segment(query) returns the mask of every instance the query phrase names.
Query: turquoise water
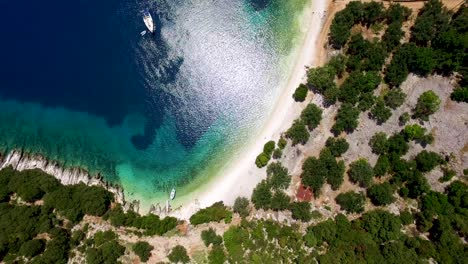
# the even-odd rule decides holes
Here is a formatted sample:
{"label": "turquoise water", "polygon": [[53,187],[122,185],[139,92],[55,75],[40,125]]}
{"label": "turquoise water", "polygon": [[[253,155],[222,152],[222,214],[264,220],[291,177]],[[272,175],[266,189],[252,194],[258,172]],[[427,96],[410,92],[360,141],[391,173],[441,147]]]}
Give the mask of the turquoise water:
{"label": "turquoise water", "polygon": [[[196,179],[203,182],[218,174],[265,122],[287,76],[294,48],[300,44],[301,36],[297,19],[308,3],[304,0],[280,1],[244,1],[240,0],[194,1],[159,1],[142,3],[133,1],[82,1],[78,6],[57,1],[30,6],[20,3],[0,3],[0,24],[13,23],[15,12],[26,9],[35,25],[27,34],[10,29],[3,34],[8,40],[0,45],[0,49],[6,59],[0,68],[0,146],[4,152],[18,147],[58,161],[65,166],[80,166],[94,173],[100,173],[109,181],[121,184],[129,198],[151,201],[165,197],[170,188],[179,186],[181,195],[194,190],[181,188]],[[144,29],[139,12],[148,5],[158,28],[155,35],[140,36],[139,32]],[[60,15],[70,19],[73,31],[57,28],[55,23]]]}

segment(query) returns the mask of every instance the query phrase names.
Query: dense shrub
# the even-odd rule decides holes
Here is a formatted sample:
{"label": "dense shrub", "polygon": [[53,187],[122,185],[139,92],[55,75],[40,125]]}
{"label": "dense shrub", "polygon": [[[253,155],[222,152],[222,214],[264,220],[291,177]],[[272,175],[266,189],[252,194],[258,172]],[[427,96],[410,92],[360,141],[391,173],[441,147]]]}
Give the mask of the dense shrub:
{"label": "dense shrub", "polygon": [[40,239],[34,239],[26,242],[22,244],[19,250],[18,254],[25,257],[30,258],[31,258],[43,252],[46,244],[44,240]]}
{"label": "dense shrub", "polygon": [[399,156],[406,154],[409,148],[408,144],[405,139],[403,135],[399,134],[395,134],[391,136],[390,136],[387,141],[388,147],[388,151],[389,153],[393,153]]}
{"label": "dense shrub", "polygon": [[221,245],[222,241],[222,237],[216,234],[216,231],[212,228],[207,229],[209,230],[203,230],[201,233],[201,237],[206,247],[209,247],[212,243],[213,245],[214,246]]}
{"label": "dense shrub", "polygon": [[373,204],[378,206],[383,205],[387,205],[392,203],[396,200],[393,196],[394,191],[392,186],[387,182],[385,182],[386,183],[372,185],[367,191],[367,195],[371,200]]}
{"label": "dense shrub", "polygon": [[214,222],[218,222],[224,219],[229,221],[232,217],[232,212],[222,203],[224,202],[217,202],[215,203],[209,207],[200,210],[196,213],[191,216],[190,219],[190,223],[193,225],[197,225],[205,223]]}
{"label": "dense shrub", "polygon": [[377,123],[378,124],[380,125],[385,122],[391,117],[392,113],[390,109],[386,107],[384,101],[381,99],[377,99],[377,100],[374,106],[371,110],[369,114],[370,118],[374,119]]}
{"label": "dense shrub", "polygon": [[425,150],[422,150],[415,158],[415,162],[416,160],[418,170],[422,172],[426,172],[430,171],[438,165],[444,162],[444,159],[438,154],[434,152],[429,152]]}
{"label": "dense shrub", "polygon": [[308,92],[308,89],[306,85],[302,84],[300,84],[296,89],[293,95],[294,100],[297,102],[303,102],[307,96]]}
{"label": "dense shrub", "polygon": [[234,212],[239,214],[241,217],[245,217],[249,215],[250,211],[250,206],[249,201],[247,198],[243,197],[237,197],[235,201],[233,206],[233,210]]}
{"label": "dense shrub", "polygon": [[301,113],[301,118],[302,122],[307,125],[308,129],[311,130],[315,129],[319,124],[322,118],[322,111],[319,107],[312,103],[310,103]]}
{"label": "dense shrub", "polygon": [[418,99],[418,101],[416,106],[414,110],[414,115],[415,117],[425,121],[428,121],[429,116],[435,113],[439,108],[441,101],[439,97],[432,91],[425,91]]}
{"label": "dense shrub", "polygon": [[352,133],[357,127],[358,125],[359,110],[353,107],[352,105],[348,104],[343,104],[339,110],[337,115],[335,119],[335,123],[332,128],[331,130],[335,135],[339,135],[342,132]]}
{"label": "dense shrub", "polygon": [[379,155],[384,154],[388,152],[388,144],[387,135],[383,132],[378,132],[374,134],[369,141],[369,144],[372,150],[372,152]]}
{"label": "dense shrub", "polygon": [[404,102],[406,98],[406,94],[400,89],[398,88],[394,88],[396,89],[391,89],[384,97],[385,105],[393,109],[395,109],[402,105]]}
{"label": "dense shrub", "polygon": [[149,242],[143,241],[139,241],[133,245],[132,248],[132,249],[135,253],[140,258],[141,262],[146,262],[148,261],[150,256],[151,256],[151,251],[155,248],[148,243]]}
{"label": "dense shrub", "polygon": [[267,182],[266,180],[262,180],[254,189],[251,198],[251,200],[254,205],[256,209],[267,209],[270,207],[272,195],[270,186]]}
{"label": "dense shrub", "polygon": [[347,58],[346,56],[342,54],[338,54],[338,55],[333,56],[328,63],[328,65],[334,69],[338,77],[342,77],[342,74],[345,72],[346,68],[346,64]]}
{"label": "dense shrub", "polygon": [[258,168],[260,168],[265,167],[268,163],[270,159],[267,154],[266,154],[262,152],[256,158],[255,163]]}
{"label": "dense shrub", "polygon": [[386,155],[380,155],[375,165],[373,170],[375,176],[383,176],[388,172],[391,167],[391,165],[389,159]]}
{"label": "dense shrub", "polygon": [[187,254],[187,251],[183,246],[179,245],[178,245],[173,248],[172,249],[169,255],[167,256],[169,260],[173,263],[189,263],[190,261],[190,259]]}
{"label": "dense shrub", "polygon": [[404,113],[400,115],[399,120],[399,125],[402,126],[406,124],[411,118],[408,112],[404,112]]}
{"label": "dense shrub", "polygon": [[319,67],[308,70],[307,75],[307,81],[308,85],[312,87],[318,91],[318,92],[322,93],[329,89],[334,87],[334,80],[336,73],[334,68],[328,65],[320,67]]}
{"label": "dense shrub", "polygon": [[208,256],[208,260],[210,264],[224,264],[226,260],[226,256],[225,254],[222,246],[214,246],[210,252]]}
{"label": "dense shrub", "polygon": [[458,87],[460,88],[455,88],[451,94],[450,98],[455,101],[459,102],[463,102],[468,103],[468,87]]}
{"label": "dense shrub", "polygon": [[270,207],[270,208],[275,211],[279,211],[286,210],[288,207],[289,209],[290,200],[289,196],[283,191],[276,191],[273,195],[271,200]]}
{"label": "dense shrub", "polygon": [[270,186],[275,189],[285,189],[290,186],[289,185],[291,180],[291,176],[289,175],[288,170],[284,167],[282,166],[280,162],[275,162],[270,164],[267,168],[267,180]]}
{"label": "dense shrub", "polygon": [[306,222],[310,221],[312,216],[311,213],[311,207],[309,202],[293,202],[295,203],[291,203],[291,207],[292,217],[297,220],[302,220],[300,221]]}
{"label": "dense shrub", "polygon": [[299,144],[305,144],[308,140],[310,136],[309,132],[308,131],[304,122],[299,120],[296,120],[291,127],[287,130],[286,135],[286,137],[292,140],[292,144],[293,146]]}
{"label": "dense shrub", "polygon": [[343,181],[343,175],[345,170],[344,161],[337,162],[334,156],[333,156],[328,148],[324,148],[320,154],[319,159],[314,157],[310,157],[303,163],[302,183],[307,186],[310,186],[313,191],[315,196],[319,197],[321,188],[326,181],[330,184],[333,190],[337,190],[341,185]]}
{"label": "dense shrub", "polygon": [[358,184],[363,187],[369,187],[372,182],[372,178],[374,174],[373,169],[365,159],[360,159],[356,161],[355,161],[350,164],[350,168],[348,172],[351,181]]}
{"label": "dense shrub", "polygon": [[345,138],[339,138],[329,137],[326,142],[326,147],[330,150],[331,154],[335,157],[339,157],[347,151],[349,147],[349,143],[347,142]]}
{"label": "dense shrub", "polygon": [[335,200],[339,204],[341,208],[349,213],[360,213],[364,211],[365,197],[363,193],[356,193],[351,191],[349,192],[341,193],[337,196]]}

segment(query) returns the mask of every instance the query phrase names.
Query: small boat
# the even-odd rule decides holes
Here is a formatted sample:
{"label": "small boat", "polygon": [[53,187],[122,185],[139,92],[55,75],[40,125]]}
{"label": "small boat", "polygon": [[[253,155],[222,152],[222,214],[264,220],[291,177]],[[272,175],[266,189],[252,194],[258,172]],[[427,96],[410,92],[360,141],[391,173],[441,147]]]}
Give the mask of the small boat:
{"label": "small boat", "polygon": [[144,31],[140,32],[140,35],[143,36],[148,32],[146,30],[142,30]]}
{"label": "small boat", "polygon": [[151,33],[155,32],[154,31],[154,25],[152,17],[148,9],[146,9],[143,13],[143,20],[146,26]]}
{"label": "small boat", "polygon": [[175,198],[176,192],[175,188],[174,187],[171,191],[170,196],[170,200],[173,200]]}

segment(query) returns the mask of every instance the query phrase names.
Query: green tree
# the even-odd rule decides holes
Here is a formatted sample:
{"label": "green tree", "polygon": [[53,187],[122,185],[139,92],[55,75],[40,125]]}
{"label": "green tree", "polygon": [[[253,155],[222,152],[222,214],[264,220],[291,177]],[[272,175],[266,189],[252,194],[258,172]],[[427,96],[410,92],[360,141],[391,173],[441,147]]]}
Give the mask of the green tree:
{"label": "green tree", "polygon": [[358,124],[359,110],[355,108],[352,105],[344,103],[338,111],[337,115],[335,119],[335,123],[332,128],[331,130],[335,135],[339,135],[341,132],[345,131],[349,133],[351,133],[357,128]]}
{"label": "green tree", "polygon": [[319,124],[322,118],[322,111],[319,107],[312,103],[310,103],[301,113],[301,119],[307,126],[309,130],[312,130],[316,128]]}
{"label": "green tree", "polygon": [[285,210],[289,207],[290,201],[290,199],[288,195],[282,191],[276,191],[273,195],[272,197],[270,206],[272,210],[276,211],[280,211]]}
{"label": "green tree", "polygon": [[342,54],[338,54],[338,55],[333,56],[328,63],[328,65],[332,67],[335,71],[338,77],[342,77],[342,76],[346,69],[346,64],[347,58],[346,56]]}
{"label": "green tree", "polygon": [[234,203],[233,210],[234,212],[239,214],[241,217],[245,217],[249,215],[250,211],[250,206],[249,201],[247,198],[243,197],[237,197]]}
{"label": "green tree", "polygon": [[232,212],[226,207],[222,201],[218,202],[217,202],[210,206],[206,208],[200,210],[191,216],[189,220],[191,224],[196,226],[197,225],[205,223],[214,222],[218,222],[224,219],[231,219],[232,217]]}
{"label": "green tree", "polygon": [[391,167],[390,161],[387,155],[380,155],[374,167],[374,175],[377,176],[383,176],[388,172]]}
{"label": "green tree", "polygon": [[310,136],[309,132],[307,130],[305,123],[299,120],[296,120],[291,127],[287,130],[286,135],[286,137],[292,140],[292,144],[293,146],[299,144],[305,144],[308,140]]}
{"label": "green tree", "polygon": [[424,134],[426,131],[426,129],[417,124],[412,124],[414,125],[407,125],[402,132],[402,133],[407,141],[415,140],[419,140],[423,138]]}
{"label": "green tree", "polygon": [[375,211],[366,212],[362,217],[362,226],[365,230],[371,234],[374,239],[379,243],[382,243],[388,241],[396,240],[402,235],[400,230],[401,226],[401,220],[397,216],[390,213],[386,211],[380,210],[373,210]]}
{"label": "green tree", "polygon": [[206,247],[209,247],[212,243],[214,247],[215,246],[221,245],[222,241],[222,237],[216,234],[216,231],[212,228],[207,229],[209,230],[203,230],[201,233],[201,237]]}
{"label": "green tree", "polygon": [[349,192],[341,193],[335,198],[336,202],[340,205],[341,208],[349,213],[360,213],[364,211],[365,197],[363,193],[356,193],[352,191]]}
{"label": "green tree", "polygon": [[420,11],[414,25],[412,29],[412,40],[419,45],[427,46],[428,42],[432,40],[436,37],[437,33],[446,30],[448,27],[450,17],[447,10],[439,0],[428,0]]}
{"label": "green tree", "polygon": [[409,148],[409,147],[403,135],[399,134],[395,134],[391,136],[390,136],[387,141],[388,145],[388,153],[393,153],[400,156],[406,154]]}
{"label": "green tree", "polygon": [[291,207],[292,217],[297,220],[302,220],[300,221],[306,222],[310,221],[312,216],[311,213],[311,207],[309,202],[293,202],[292,204],[291,202]]}
{"label": "green tree", "polygon": [[257,157],[255,161],[256,166],[259,168],[265,167],[268,163],[270,159],[266,154],[262,152]]}
{"label": "green tree", "polygon": [[265,144],[263,148],[263,153],[265,153],[268,157],[272,157],[271,156],[275,148],[275,142],[273,141],[269,141],[266,143]]}
{"label": "green tree", "polygon": [[151,251],[155,248],[148,243],[149,242],[143,241],[139,241],[133,245],[132,248],[132,249],[135,253],[139,257],[142,262],[146,262],[148,261],[150,256],[151,256]]}
{"label": "green tree", "polygon": [[214,246],[210,252],[208,256],[208,260],[210,264],[221,264],[225,263],[226,259],[226,255],[225,254],[222,246]]}
{"label": "green tree", "polygon": [[404,112],[401,116],[400,114],[399,120],[399,124],[400,126],[404,125],[410,120],[410,116],[408,112]]}
{"label": "green tree", "polygon": [[370,117],[376,121],[379,125],[385,122],[391,117],[392,113],[390,109],[386,107],[384,102],[383,100],[379,98],[371,110],[369,114]]}
{"label": "green tree", "polygon": [[330,150],[331,154],[335,157],[339,157],[347,151],[349,147],[349,143],[343,138],[339,138],[329,137],[326,142],[326,147]]}
{"label": "green tree", "polygon": [[441,101],[439,97],[432,91],[425,91],[418,99],[418,101],[416,106],[414,110],[414,116],[424,121],[428,121],[429,120],[429,116],[435,113],[439,109]]}
{"label": "green tree", "polygon": [[170,261],[174,263],[186,263],[190,262],[190,259],[185,248],[183,246],[179,245],[178,245],[173,248],[168,256],[167,256]]}
{"label": "green tree", "polygon": [[34,239],[26,242],[22,244],[19,250],[18,254],[25,257],[30,258],[31,258],[43,252],[45,248],[45,241],[41,239]]}
{"label": "green tree", "polygon": [[451,94],[450,98],[455,101],[459,102],[463,102],[468,103],[468,87],[458,87],[460,88],[455,88]]}
{"label": "green tree", "polygon": [[270,187],[266,180],[262,180],[255,188],[253,191],[252,195],[251,200],[254,205],[256,209],[267,209],[270,207],[272,195]]}
{"label": "green tree", "polygon": [[320,193],[322,187],[325,182],[326,176],[328,171],[321,161],[314,157],[310,157],[305,160],[302,167],[303,171],[301,178],[302,178],[302,183],[307,186],[310,186],[317,198]]}
{"label": "green tree", "polygon": [[334,86],[334,80],[336,73],[334,68],[328,65],[325,66],[313,68],[307,71],[307,81],[308,85],[313,87],[318,91],[322,93],[331,88]]}
{"label": "green tree", "polygon": [[393,196],[394,191],[392,186],[388,182],[384,182],[386,183],[372,185],[367,191],[367,195],[371,200],[373,204],[378,206],[391,204],[396,200]]}
{"label": "green tree", "polygon": [[372,182],[372,178],[374,174],[373,169],[365,159],[360,159],[356,161],[355,161],[350,164],[350,168],[348,172],[351,181],[355,183],[359,183],[360,186],[365,187],[369,187]]}
{"label": "green tree", "polygon": [[400,89],[396,88],[395,89],[391,89],[384,97],[385,105],[393,109],[395,109],[402,105],[404,102],[406,98],[406,94]]}
{"label": "green tree", "polygon": [[303,102],[307,96],[308,92],[308,89],[306,85],[302,84],[300,84],[296,89],[293,95],[294,100],[297,102]]}
{"label": "green tree", "polygon": [[442,157],[438,154],[434,152],[429,152],[425,150],[422,150],[415,158],[418,170],[422,172],[426,172],[430,171],[438,165],[443,163],[444,161]]}
{"label": "green tree", "polygon": [[289,185],[291,181],[291,177],[288,172],[286,168],[282,166],[280,162],[275,162],[270,164],[267,168],[267,180],[270,186],[274,189],[285,189],[290,186]]}
{"label": "green tree", "polygon": [[383,132],[378,132],[374,134],[369,141],[369,144],[372,150],[372,152],[379,155],[384,154],[388,152],[388,144],[387,135]]}

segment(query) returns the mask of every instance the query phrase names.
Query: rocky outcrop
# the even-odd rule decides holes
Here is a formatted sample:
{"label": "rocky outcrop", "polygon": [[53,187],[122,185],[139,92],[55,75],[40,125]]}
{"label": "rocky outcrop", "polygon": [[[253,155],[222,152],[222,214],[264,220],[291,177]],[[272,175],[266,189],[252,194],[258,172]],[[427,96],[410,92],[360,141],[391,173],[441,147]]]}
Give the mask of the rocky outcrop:
{"label": "rocky outcrop", "polygon": [[66,168],[54,161],[50,161],[40,155],[26,153],[20,150],[14,150],[5,155],[0,164],[0,169],[10,166],[19,171],[31,169],[39,169],[57,178],[63,185],[70,185],[82,183],[91,186],[101,186],[110,192],[114,194],[116,202],[125,205],[124,193],[121,187],[116,185],[110,184],[104,181],[100,175],[90,175],[86,170],[76,167],[70,168]]}

